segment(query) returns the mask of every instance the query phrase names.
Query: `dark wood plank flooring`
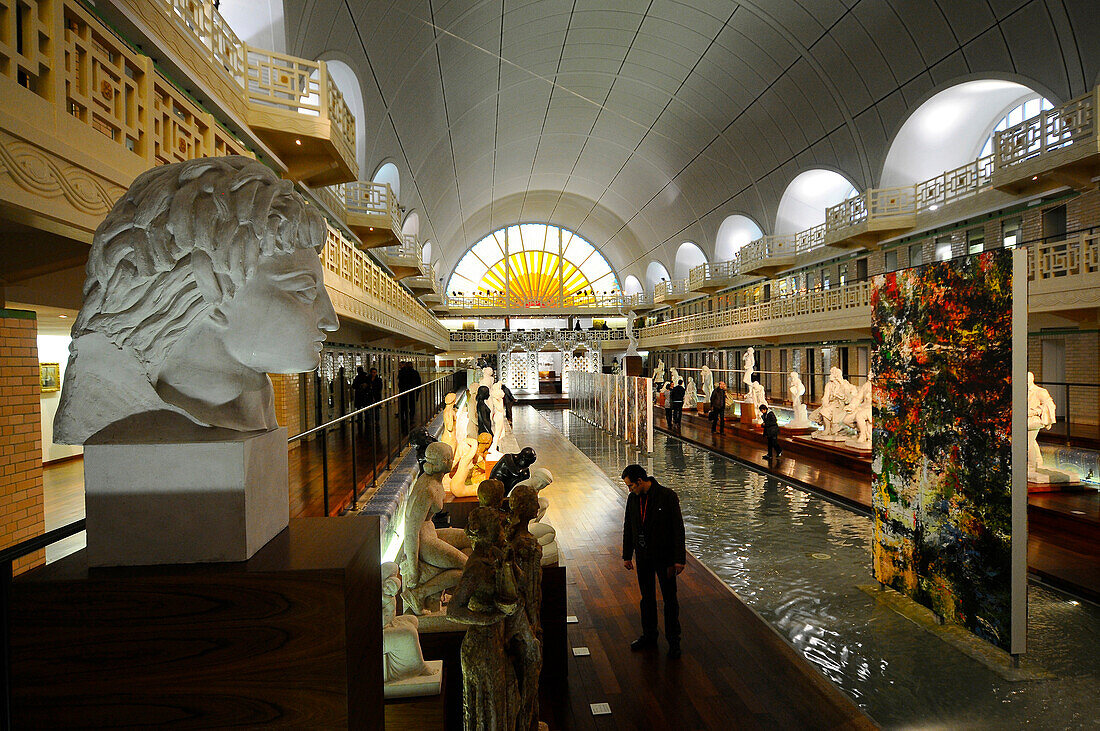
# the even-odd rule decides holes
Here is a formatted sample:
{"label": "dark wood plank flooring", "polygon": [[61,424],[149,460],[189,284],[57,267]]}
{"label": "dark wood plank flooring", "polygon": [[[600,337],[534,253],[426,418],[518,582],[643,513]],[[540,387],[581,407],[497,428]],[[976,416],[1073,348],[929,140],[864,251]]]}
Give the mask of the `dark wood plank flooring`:
{"label": "dark wood plank flooring", "polygon": [[[693,556],[679,582],[684,657],[669,660],[663,640],[658,649],[632,654],[628,644],[640,634],[636,576],[622,566],[620,556],[625,487],[615,484],[531,407],[515,408],[515,431],[521,442],[537,449],[539,465],[550,469],[556,480],[545,492],[551,503],[546,520],[556,527],[563,562],[567,566],[569,613],[577,616],[580,623],[568,625],[571,646],[588,646],[591,656],[569,657],[569,675],[562,688],[544,688],[543,718],[553,729],[840,728],[871,728],[875,725]],[[590,703],[609,703],[611,716],[592,716]]]}
{"label": "dark wood plank flooring", "polygon": [[[1094,601],[1100,601],[1100,491],[1090,489],[1076,492],[1040,493],[1029,495],[1028,570],[1048,583]],[[809,454],[795,452],[799,447],[783,437],[784,455],[770,465],[766,459],[766,446],[757,438],[747,438],[727,423],[724,434],[711,434],[709,422],[693,414],[684,414],[681,426],[668,429],[663,408],[654,408],[654,419],[656,428],[729,457],[763,471],[786,479],[869,514],[871,502],[871,474],[866,464],[851,462],[851,467]]]}

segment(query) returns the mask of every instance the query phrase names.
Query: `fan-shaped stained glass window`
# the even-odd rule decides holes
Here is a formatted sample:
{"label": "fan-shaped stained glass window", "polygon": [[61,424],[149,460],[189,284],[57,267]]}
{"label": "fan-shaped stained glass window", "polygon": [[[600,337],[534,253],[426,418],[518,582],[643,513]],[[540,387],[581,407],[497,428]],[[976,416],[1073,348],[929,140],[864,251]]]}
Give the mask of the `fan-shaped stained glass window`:
{"label": "fan-shaped stained glass window", "polygon": [[474,244],[458,263],[447,286],[447,295],[453,298],[475,297],[484,300],[486,305],[536,308],[591,304],[605,297],[615,297],[620,291],[618,279],[606,260],[594,246],[569,230],[545,224],[522,224],[499,229]]}

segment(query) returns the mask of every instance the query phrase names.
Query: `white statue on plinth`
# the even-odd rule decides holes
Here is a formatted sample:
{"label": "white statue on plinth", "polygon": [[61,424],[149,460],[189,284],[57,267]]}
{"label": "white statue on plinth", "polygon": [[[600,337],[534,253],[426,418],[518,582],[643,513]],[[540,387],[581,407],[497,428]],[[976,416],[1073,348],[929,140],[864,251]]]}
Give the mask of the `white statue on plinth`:
{"label": "white statue on plinth", "polygon": [[1048,390],[1035,384],[1033,373],[1029,371],[1028,376],[1028,481],[1041,484],[1078,482],[1080,478],[1076,475],[1062,470],[1045,467],[1043,457],[1037,439],[1040,429],[1049,429],[1056,423],[1056,405]]}
{"label": "white statue on plinth", "polygon": [[425,662],[419,640],[419,619],[413,614],[396,615],[396,598],[402,585],[396,562],[386,562],[381,565],[382,585],[382,604],[384,696],[388,698],[424,696],[439,694],[442,677],[442,661]]}
{"label": "white statue on plinth", "polygon": [[54,424],[54,442],[79,445],[108,426],[151,416],[155,421],[133,426],[142,436],[152,426],[160,433],[175,424],[219,427],[244,432],[278,428],[269,373],[299,373],[316,369],[325,333],[338,329],[337,316],[324,285],[322,266],[318,254],[325,242],[325,223],[319,212],[262,163],[243,156],[201,158],[157,167],[139,175],[96,230],[89,255],[82,308],[73,325],[69,362]]}
{"label": "white statue on plinth", "polygon": [[687,410],[693,410],[697,408],[698,400],[697,388],[693,377],[688,377],[687,382],[683,407]]}
{"label": "white statue on plinth", "polygon": [[762,416],[760,410],[761,405],[767,406],[766,394],[763,385],[757,380],[751,382],[748,389],[748,399],[752,404],[752,420],[754,424],[762,424]]}
{"label": "white statue on plinth", "polygon": [[811,423],[809,419],[806,405],[802,402],[802,398],[806,391],[805,386],[801,380],[799,374],[795,371],[790,371],[788,378],[788,386],[794,414],[792,419],[787,426],[791,428],[800,429],[805,429],[811,427]]}
{"label": "white statue on plinth", "polygon": [[490,367],[486,367],[482,369],[482,376],[477,386],[484,386],[491,388],[494,382],[494,370]]}
{"label": "white statue on plinth", "polygon": [[751,345],[743,355],[742,359],[743,369],[743,375],[742,380],[747,390],[751,389],[751,385],[753,382],[752,378],[755,368],[755,353],[754,349]]}
{"label": "white statue on plinth", "polygon": [[857,431],[857,436],[853,439],[846,440],[848,445],[861,450],[870,450],[872,445],[872,385],[873,373],[869,373],[866,380],[850,398],[841,423]]}
{"label": "white statue on plinth", "polygon": [[663,361],[659,360],[658,361],[654,371],[653,382],[656,385],[664,382],[665,378],[665,366]]}
{"label": "white statue on plinth", "polygon": [[442,478],[452,461],[450,446],[439,442],[428,445],[425,451],[424,473],[417,478],[406,501],[401,550],[398,559],[404,581],[402,596],[408,610],[415,614],[438,611],[443,593],[457,585],[466,562],[466,555],[463,551],[469,544],[461,538],[462,531],[458,529],[437,529],[431,519],[443,507],[444,497]]}
{"label": "white statue on plinth", "polygon": [[830,377],[826,383],[822,397],[821,405],[811,413],[810,419],[823,425],[823,430],[812,434],[814,438],[832,441],[844,441],[848,438],[841,433],[843,420],[850,397],[851,385],[847,380],[843,378],[841,369],[833,366],[830,370]]}
{"label": "white statue on plinth", "polygon": [[714,388],[714,379],[712,370],[705,364],[701,369],[701,378],[704,404],[709,404]]}
{"label": "white statue on plinth", "polygon": [[670,382],[672,385],[674,387],[680,383],[680,376],[679,372],[677,368],[674,367],[670,369]]}

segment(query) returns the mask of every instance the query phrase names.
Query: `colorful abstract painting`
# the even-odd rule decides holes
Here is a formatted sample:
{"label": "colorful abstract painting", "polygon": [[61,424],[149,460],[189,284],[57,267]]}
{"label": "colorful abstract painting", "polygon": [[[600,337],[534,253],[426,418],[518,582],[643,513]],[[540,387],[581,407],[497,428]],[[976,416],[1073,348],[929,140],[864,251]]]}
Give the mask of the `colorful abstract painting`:
{"label": "colorful abstract painting", "polygon": [[638,407],[637,394],[633,384],[633,378],[627,377],[625,383],[626,405],[626,432],[625,437],[628,442],[637,445],[638,443],[637,413]]}
{"label": "colorful abstract painting", "polygon": [[992,643],[1009,650],[1011,624],[1012,452],[1012,251],[993,251],[875,277],[872,299],[873,439],[873,561],[875,578]]}

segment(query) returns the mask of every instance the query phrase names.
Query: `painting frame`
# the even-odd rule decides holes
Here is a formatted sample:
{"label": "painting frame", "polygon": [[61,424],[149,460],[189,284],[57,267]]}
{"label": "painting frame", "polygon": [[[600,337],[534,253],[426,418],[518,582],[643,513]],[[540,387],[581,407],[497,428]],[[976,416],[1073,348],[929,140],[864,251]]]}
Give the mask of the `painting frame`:
{"label": "painting frame", "polygon": [[60,364],[56,362],[39,362],[40,378],[39,380],[41,393],[50,393],[59,391],[61,387],[61,383]]}

